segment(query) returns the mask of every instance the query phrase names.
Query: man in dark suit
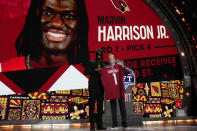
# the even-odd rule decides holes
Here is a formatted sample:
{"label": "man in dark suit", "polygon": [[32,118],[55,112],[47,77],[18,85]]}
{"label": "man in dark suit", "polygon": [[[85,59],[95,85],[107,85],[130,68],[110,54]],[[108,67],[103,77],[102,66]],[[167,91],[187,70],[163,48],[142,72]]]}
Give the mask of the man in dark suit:
{"label": "man in dark suit", "polygon": [[[89,93],[89,111],[90,117],[89,115],[90,126],[90,130],[95,130],[94,122],[95,123],[96,121],[97,125],[97,129],[100,130],[104,130],[107,128],[103,127],[102,118],[103,102],[104,94],[104,90],[101,81],[99,73],[100,72],[102,67],[104,67],[103,58],[103,52],[101,49],[97,49],[96,52],[96,59],[93,61],[91,61],[86,65],[85,74],[89,74],[90,75],[89,82],[89,87],[88,85]],[[94,112],[95,108],[95,103],[97,100],[97,114],[96,116]]]}

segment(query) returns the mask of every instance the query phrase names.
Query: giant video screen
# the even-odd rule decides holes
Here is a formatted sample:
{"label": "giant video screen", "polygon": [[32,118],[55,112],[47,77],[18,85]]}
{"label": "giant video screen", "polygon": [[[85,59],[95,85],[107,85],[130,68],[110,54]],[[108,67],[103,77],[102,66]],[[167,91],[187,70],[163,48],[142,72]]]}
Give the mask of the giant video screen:
{"label": "giant video screen", "polygon": [[5,90],[5,94],[11,90],[15,93],[22,93],[38,91],[48,91],[74,89],[80,89],[87,88],[88,84],[88,76],[84,76],[84,69],[83,64],[91,60],[95,60],[95,53],[96,49],[102,49],[104,53],[104,61],[107,62],[109,53],[113,53],[118,60],[123,60],[125,66],[135,71],[136,79],[137,83],[146,82],[172,80],[182,79],[182,71],[177,48],[174,41],[165,24],[157,14],[147,5],[141,0],[101,0],[97,1],[89,0],[70,0],[66,1],[46,0],[0,0],[0,34],[1,38],[0,59],[0,82],[1,86],[9,89]]}

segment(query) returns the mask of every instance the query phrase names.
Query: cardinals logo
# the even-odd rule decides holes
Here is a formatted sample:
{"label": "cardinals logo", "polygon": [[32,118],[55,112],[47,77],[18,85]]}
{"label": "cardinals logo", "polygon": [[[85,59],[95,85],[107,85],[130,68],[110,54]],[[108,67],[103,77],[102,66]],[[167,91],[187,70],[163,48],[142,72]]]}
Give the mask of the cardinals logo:
{"label": "cardinals logo", "polygon": [[156,93],[159,93],[159,87],[152,85],[153,88]]}
{"label": "cardinals logo", "polygon": [[130,10],[127,4],[124,0],[111,0],[113,5],[114,5],[116,9],[117,9],[123,13],[128,12],[126,11],[130,11]]}

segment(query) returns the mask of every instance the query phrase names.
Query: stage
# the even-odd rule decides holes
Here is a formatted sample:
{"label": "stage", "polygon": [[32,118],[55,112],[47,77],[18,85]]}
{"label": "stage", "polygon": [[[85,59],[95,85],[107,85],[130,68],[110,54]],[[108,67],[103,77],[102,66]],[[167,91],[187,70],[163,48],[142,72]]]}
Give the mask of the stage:
{"label": "stage", "polygon": [[[86,120],[82,122],[80,119],[80,121],[76,120],[76,121],[56,120],[50,120],[42,121],[44,120],[40,121],[6,121],[1,121],[0,124],[0,131],[63,131],[67,130],[76,131],[89,131],[89,124]],[[151,121],[143,120],[141,123],[135,124],[131,122],[127,123],[130,125],[126,128],[122,128],[120,125],[119,127],[115,129],[111,129],[111,127],[110,125],[105,123],[107,130],[127,131],[148,131],[146,130],[155,131],[196,131],[197,129],[197,119],[187,119],[183,120],[165,120]],[[77,121],[80,122],[81,123],[77,123]]]}

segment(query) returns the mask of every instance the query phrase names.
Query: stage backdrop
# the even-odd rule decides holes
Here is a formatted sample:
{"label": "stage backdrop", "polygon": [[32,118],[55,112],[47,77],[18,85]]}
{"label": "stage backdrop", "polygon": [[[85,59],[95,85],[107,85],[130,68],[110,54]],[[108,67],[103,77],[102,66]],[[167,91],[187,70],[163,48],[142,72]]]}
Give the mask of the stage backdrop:
{"label": "stage backdrop", "polygon": [[[104,52],[104,59],[106,62],[109,53],[114,53],[117,59],[124,60],[124,65],[135,71],[137,86],[131,86],[133,94],[127,94],[127,101],[133,100],[134,109],[137,114],[141,114],[150,117],[163,117],[172,116],[173,109],[182,108],[183,92],[183,79],[180,61],[178,51],[171,35],[165,25],[152,9],[141,0],[85,0],[87,13],[89,22],[88,43],[88,52],[91,60],[95,59],[95,53],[96,49],[101,48]],[[0,86],[1,90],[0,95],[17,94],[25,94],[20,96],[1,96],[1,120],[36,119],[50,119],[71,118],[71,113],[80,109],[81,113],[86,115],[87,105],[73,106],[72,111],[69,107],[73,99],[78,99],[86,101],[86,95],[83,94],[88,86],[88,76],[84,76],[84,68],[81,64],[75,65],[67,65],[58,67],[30,70],[26,70],[26,66],[24,63],[24,57],[17,57],[16,53],[15,44],[16,39],[22,30],[25,22],[25,18],[30,4],[30,0],[0,0],[0,34],[1,38],[0,59]],[[56,91],[51,93],[45,93],[45,97],[41,99],[42,93],[35,97],[31,97],[28,93],[37,92],[49,92]],[[67,90],[68,95],[53,95],[60,90]],[[76,89],[77,93],[81,92],[81,94],[73,97],[72,91]],[[27,112],[31,107],[35,108],[34,114]],[[64,112],[55,111],[54,105]],[[13,106],[8,103],[14,103],[18,106]],[[84,116],[79,118],[86,118]],[[11,118],[14,114],[15,117]]]}

